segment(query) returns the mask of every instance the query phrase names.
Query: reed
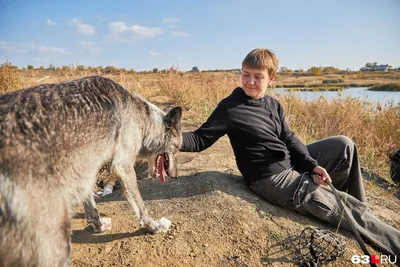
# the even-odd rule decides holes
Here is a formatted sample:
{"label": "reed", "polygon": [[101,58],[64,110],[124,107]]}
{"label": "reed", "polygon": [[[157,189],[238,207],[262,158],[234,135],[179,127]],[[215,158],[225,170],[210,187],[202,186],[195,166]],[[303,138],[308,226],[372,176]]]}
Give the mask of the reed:
{"label": "reed", "polygon": [[400,111],[400,105],[396,105],[392,102],[385,103],[379,110],[369,101],[363,101],[356,98],[348,97],[341,97],[331,100],[322,97],[312,102],[307,102],[292,94],[284,97],[278,97],[284,108],[288,122],[293,131],[306,143],[331,136],[340,135],[345,135],[351,138],[357,145],[359,150],[362,166],[366,169],[380,176],[389,178],[389,157],[394,151],[400,147]]}
{"label": "reed", "polygon": [[[302,141],[307,143],[334,135],[347,135],[358,145],[362,167],[388,180],[389,180],[389,155],[400,147],[400,105],[393,103],[381,103],[378,109],[370,102],[348,97],[339,96],[335,99],[331,100],[322,97],[312,102],[307,102],[299,98],[296,92],[283,96],[270,89],[267,93],[279,100],[285,109],[285,116],[291,128]],[[220,101],[231,93],[234,88],[240,85],[239,77],[233,73],[213,72],[183,73],[175,70],[164,73],[128,73],[124,72],[104,74],[101,70],[69,70],[63,71],[49,77],[35,70],[20,72],[20,77],[13,79],[4,79],[1,75],[15,75],[15,71],[1,68],[0,72],[0,87],[3,93],[8,91],[43,83],[64,81],[99,74],[113,79],[132,92],[136,92],[151,100],[161,97],[167,98],[169,102],[183,107],[184,122],[193,127],[199,127],[208,117]]]}
{"label": "reed", "polygon": [[18,69],[13,66],[10,62],[6,62],[0,66],[0,94],[2,94],[15,90],[22,88],[22,82]]}

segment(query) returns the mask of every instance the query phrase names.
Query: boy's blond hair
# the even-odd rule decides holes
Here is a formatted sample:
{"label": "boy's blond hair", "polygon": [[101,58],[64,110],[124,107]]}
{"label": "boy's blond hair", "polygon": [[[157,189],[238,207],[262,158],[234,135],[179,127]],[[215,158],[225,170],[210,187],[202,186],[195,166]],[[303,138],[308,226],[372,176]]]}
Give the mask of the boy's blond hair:
{"label": "boy's blond hair", "polygon": [[278,66],[279,62],[277,56],[270,50],[263,48],[257,48],[248,53],[247,55],[244,59],[242,63],[242,68],[245,67],[255,69],[263,70],[267,69],[268,71],[269,76],[274,77],[275,77],[278,70]]}

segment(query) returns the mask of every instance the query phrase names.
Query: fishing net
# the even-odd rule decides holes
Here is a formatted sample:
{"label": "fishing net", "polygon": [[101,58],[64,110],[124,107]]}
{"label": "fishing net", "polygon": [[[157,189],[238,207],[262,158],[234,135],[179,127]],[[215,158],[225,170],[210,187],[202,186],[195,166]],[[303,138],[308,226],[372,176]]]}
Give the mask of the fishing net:
{"label": "fishing net", "polygon": [[335,234],[328,230],[319,228],[313,228],[307,227],[301,232],[299,239],[299,244],[300,262],[301,266],[319,266],[320,264],[332,261],[343,255],[345,248],[345,242],[338,238]]}

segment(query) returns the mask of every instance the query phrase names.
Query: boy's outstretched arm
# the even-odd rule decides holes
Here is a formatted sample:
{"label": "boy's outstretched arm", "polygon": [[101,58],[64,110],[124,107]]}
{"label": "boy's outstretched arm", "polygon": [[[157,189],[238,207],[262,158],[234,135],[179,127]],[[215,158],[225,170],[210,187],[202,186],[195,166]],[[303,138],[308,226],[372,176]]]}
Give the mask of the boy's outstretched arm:
{"label": "boy's outstretched arm", "polygon": [[192,132],[184,132],[182,136],[182,143],[179,151],[188,152],[199,152],[208,148],[214,143],[221,137],[226,134],[229,127],[229,121],[228,114],[226,110],[225,106],[220,103],[207,120],[201,127],[196,130]]}

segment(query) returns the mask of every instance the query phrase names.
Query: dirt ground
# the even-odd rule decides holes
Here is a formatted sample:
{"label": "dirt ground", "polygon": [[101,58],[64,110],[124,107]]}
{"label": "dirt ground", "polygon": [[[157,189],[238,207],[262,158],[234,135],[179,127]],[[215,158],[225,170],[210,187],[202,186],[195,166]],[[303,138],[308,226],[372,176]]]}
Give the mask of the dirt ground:
{"label": "dirt ground", "polygon": [[[309,218],[268,203],[250,191],[237,170],[228,139],[224,137],[210,148],[200,153],[180,153],[178,157],[180,176],[176,179],[170,179],[163,185],[156,179],[146,178],[146,164],[141,163],[136,166],[138,176],[145,179],[139,180],[139,186],[147,207],[153,219],[168,218],[174,223],[168,233],[152,234],[139,227],[137,219],[120,190],[115,191],[111,194],[98,199],[98,208],[101,216],[112,218],[113,229],[107,232],[98,234],[86,230],[83,207],[74,207],[72,245],[72,266],[231,266],[297,266],[296,253],[300,232],[307,227],[320,227],[336,232],[335,228],[326,225],[318,220]],[[369,206],[378,217],[396,228],[400,229],[399,199],[391,192],[365,181]],[[326,266],[354,266],[350,260],[353,255],[363,255],[362,251],[350,232],[339,230],[338,237],[346,242],[344,255]],[[370,254],[382,254],[369,246]],[[186,125],[183,130],[193,129]]]}

